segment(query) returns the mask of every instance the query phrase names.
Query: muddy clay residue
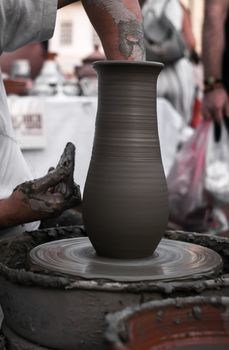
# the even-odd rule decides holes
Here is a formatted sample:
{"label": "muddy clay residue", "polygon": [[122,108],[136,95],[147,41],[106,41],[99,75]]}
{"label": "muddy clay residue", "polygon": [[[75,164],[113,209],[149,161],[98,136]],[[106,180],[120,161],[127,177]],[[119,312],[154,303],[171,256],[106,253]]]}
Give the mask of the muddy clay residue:
{"label": "muddy clay residue", "polygon": [[[228,316],[229,306],[229,297],[189,297],[187,298],[180,298],[152,301],[135,306],[131,306],[117,312],[108,314],[106,318],[108,326],[105,336],[106,340],[111,346],[112,349],[132,348],[130,344],[138,344],[141,338],[142,345],[147,343],[148,347],[159,350],[173,349],[180,350],[209,350],[228,349],[229,343],[229,337],[228,328],[229,320]],[[146,333],[151,333],[153,329],[156,335],[152,336]],[[213,319],[217,321],[213,324]],[[147,328],[147,332],[143,331]]]}
{"label": "muddy clay residue", "polygon": [[198,245],[204,246],[215,251],[222,256],[224,265],[224,274],[229,273],[229,240],[226,238],[222,237],[218,237],[214,235],[211,235],[185,232],[181,231],[166,231],[164,238],[166,238],[176,240],[180,241],[179,240],[191,243],[194,243]]}
{"label": "muddy clay residue", "polygon": [[134,293],[142,294],[147,293],[156,293],[170,295],[174,293],[178,296],[190,295],[190,293],[201,293],[215,290],[218,295],[229,289],[228,267],[229,265],[229,239],[223,238],[212,237],[196,234],[192,234],[181,232],[174,232],[170,231],[166,233],[166,238],[170,238],[178,239],[179,235],[181,240],[195,243],[198,242],[209,248],[216,247],[218,252],[221,253],[224,263],[224,268],[223,273],[220,277],[213,279],[209,279],[204,277],[197,280],[183,281],[157,282],[138,282],[128,283],[113,282],[101,279],[95,280],[85,280],[81,278],[69,277],[59,274],[45,271],[41,273],[33,272],[29,270],[28,255],[31,249],[40,244],[56,240],[70,238],[86,236],[86,233],[83,227],[76,226],[70,227],[41,230],[25,233],[14,238],[1,240],[0,243],[0,274],[10,281],[18,284],[27,285],[33,285],[54,288],[66,289],[70,290],[72,289],[101,290],[99,291]]}
{"label": "muddy clay residue", "polygon": [[[68,277],[60,274],[31,271],[28,262],[28,255],[31,249],[38,245],[55,240],[84,236],[86,231],[81,227],[49,229],[25,233],[17,237],[0,240],[0,267],[1,301],[7,326],[18,334],[24,339],[28,339],[35,344],[39,344],[48,349],[80,349],[84,350],[105,349],[102,343],[102,334],[105,329],[104,317],[107,313],[115,312],[131,305],[142,305],[145,301],[164,298],[169,296],[173,297],[191,295],[208,292],[212,295],[229,294],[229,278],[222,276],[216,279],[201,278],[200,280],[160,282],[145,282],[123,283],[100,279],[94,280],[86,280],[76,277]],[[197,323],[202,316],[202,311],[195,307],[192,312],[193,318]],[[181,318],[175,315],[172,323],[175,327],[179,327]],[[163,312],[159,312],[157,322],[164,322]],[[221,238],[225,247],[229,245],[229,240]],[[121,336],[125,339],[125,328]],[[228,260],[228,256],[223,256],[224,260]],[[195,241],[195,234],[192,239]],[[158,307],[158,311],[163,310]],[[42,344],[38,343],[42,340]]]}
{"label": "muddy clay residue", "polygon": [[49,287],[60,288],[70,284],[70,279],[61,276],[57,277],[54,275],[46,274],[45,271],[41,274],[35,273],[31,271],[28,262],[28,254],[32,248],[43,243],[61,239],[85,236],[85,231],[83,227],[79,226],[74,227],[68,226],[69,227],[44,229],[30,232],[26,232],[17,236],[0,240],[0,274],[11,281],[21,284],[29,285],[34,284]]}

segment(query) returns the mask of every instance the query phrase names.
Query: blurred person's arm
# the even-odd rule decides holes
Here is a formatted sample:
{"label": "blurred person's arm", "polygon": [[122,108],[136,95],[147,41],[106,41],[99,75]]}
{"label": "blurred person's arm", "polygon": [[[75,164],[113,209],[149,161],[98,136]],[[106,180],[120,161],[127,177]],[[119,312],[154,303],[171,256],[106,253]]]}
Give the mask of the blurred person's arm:
{"label": "blurred person's arm", "polygon": [[222,83],[222,72],[223,56],[225,45],[225,23],[228,15],[229,5],[229,0],[205,0],[205,14],[203,30],[203,54],[204,76],[206,88],[203,100],[203,114],[205,118],[213,118],[219,121],[222,120],[223,116],[229,116],[229,102],[228,95]]}
{"label": "blurred person's arm", "polygon": [[182,30],[184,38],[190,51],[195,50],[196,43],[192,28],[191,18],[190,17],[190,13],[188,9],[180,2],[183,12]]}
{"label": "blurred person's arm", "polygon": [[145,53],[143,36],[142,19],[140,7],[138,0],[82,0],[82,3],[92,24],[97,32],[101,40],[107,59],[114,60],[145,60]]}

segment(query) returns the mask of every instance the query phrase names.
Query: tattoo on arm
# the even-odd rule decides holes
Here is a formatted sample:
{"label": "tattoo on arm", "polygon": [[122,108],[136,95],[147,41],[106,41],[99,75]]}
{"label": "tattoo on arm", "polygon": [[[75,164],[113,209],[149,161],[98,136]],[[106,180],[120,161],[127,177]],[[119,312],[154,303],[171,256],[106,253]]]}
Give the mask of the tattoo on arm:
{"label": "tattoo on arm", "polygon": [[[127,7],[128,1],[118,0],[84,0],[83,3],[87,5],[93,5],[97,8],[98,12],[100,9],[106,12],[107,15],[111,18],[113,25],[117,28],[118,42],[118,48],[121,55],[126,59],[131,57],[136,60],[143,60],[145,57],[145,52],[143,36],[142,19],[131,9]],[[129,0],[133,3],[138,3],[134,0]],[[104,32],[107,30],[104,26]],[[139,8],[139,15],[140,13],[140,6]]]}
{"label": "tattoo on arm", "polygon": [[126,57],[134,56],[137,59],[141,60],[144,56],[144,52],[145,48],[144,49],[143,33],[141,25],[136,20],[132,20],[124,21],[120,21],[118,27],[119,25],[119,48],[121,53]]}

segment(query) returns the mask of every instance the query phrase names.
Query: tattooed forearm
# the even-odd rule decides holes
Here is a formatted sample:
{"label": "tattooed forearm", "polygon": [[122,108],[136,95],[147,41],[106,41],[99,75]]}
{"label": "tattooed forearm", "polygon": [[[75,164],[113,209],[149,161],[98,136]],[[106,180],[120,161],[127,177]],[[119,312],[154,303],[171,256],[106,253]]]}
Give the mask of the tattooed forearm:
{"label": "tattooed forearm", "polygon": [[101,10],[105,18],[103,30],[100,30],[101,36],[106,35],[109,31],[109,21],[113,27],[114,25],[114,30],[111,35],[110,40],[112,40],[113,45],[117,44],[117,50],[119,50],[120,56],[126,59],[143,60],[145,57],[145,53],[143,35],[142,21],[140,8],[137,0],[82,0],[83,4],[86,5],[86,10],[93,6],[93,10],[98,12],[98,16],[102,16],[101,14]]}

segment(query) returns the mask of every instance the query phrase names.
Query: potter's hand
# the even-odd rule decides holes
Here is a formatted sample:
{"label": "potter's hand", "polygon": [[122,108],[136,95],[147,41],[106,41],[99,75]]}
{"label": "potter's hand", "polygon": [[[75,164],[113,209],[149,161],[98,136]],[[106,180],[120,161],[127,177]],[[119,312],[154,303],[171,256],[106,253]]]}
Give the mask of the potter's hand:
{"label": "potter's hand", "polygon": [[204,118],[209,119],[213,118],[215,120],[219,122],[221,122],[224,116],[229,117],[229,98],[227,93],[223,87],[218,88],[211,91],[206,93],[203,99],[203,105],[202,110]]}
{"label": "potter's hand", "polygon": [[[5,227],[14,226],[18,224],[34,221],[60,214],[64,210],[76,206],[81,202],[81,198],[79,186],[75,185],[73,180],[74,162],[75,148],[73,144],[69,143],[66,147],[56,168],[51,171],[45,176],[39,179],[23,183],[17,187],[9,198],[5,201],[8,206],[11,215],[9,216]],[[0,221],[0,228],[4,227]]]}

